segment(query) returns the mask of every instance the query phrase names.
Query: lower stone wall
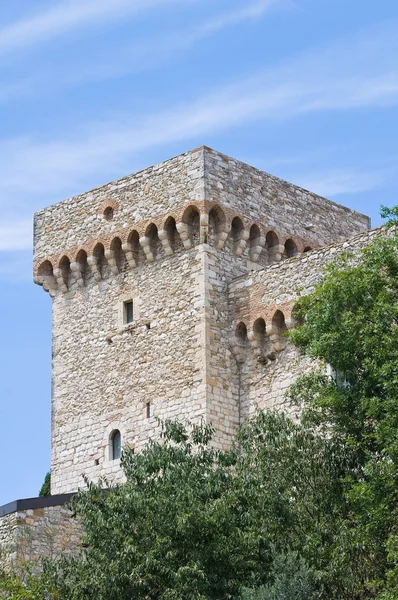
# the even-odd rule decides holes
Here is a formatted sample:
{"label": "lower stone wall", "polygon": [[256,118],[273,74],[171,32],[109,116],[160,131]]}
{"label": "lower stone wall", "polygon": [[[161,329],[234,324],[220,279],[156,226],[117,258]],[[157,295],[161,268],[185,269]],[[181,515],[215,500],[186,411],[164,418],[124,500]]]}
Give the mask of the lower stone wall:
{"label": "lower stone wall", "polygon": [[[40,563],[43,558],[53,558],[65,553],[72,554],[78,551],[81,545],[81,539],[83,531],[82,525],[79,519],[73,517],[71,512],[65,504],[52,506],[42,506],[29,508],[30,505],[39,504],[36,498],[36,502],[20,501],[15,503],[17,510],[4,515],[0,517],[0,555],[1,565],[7,568],[17,569],[24,563],[32,564],[34,568],[40,569]],[[18,509],[18,505],[22,506],[27,508]],[[46,503],[44,498],[42,504]]]}

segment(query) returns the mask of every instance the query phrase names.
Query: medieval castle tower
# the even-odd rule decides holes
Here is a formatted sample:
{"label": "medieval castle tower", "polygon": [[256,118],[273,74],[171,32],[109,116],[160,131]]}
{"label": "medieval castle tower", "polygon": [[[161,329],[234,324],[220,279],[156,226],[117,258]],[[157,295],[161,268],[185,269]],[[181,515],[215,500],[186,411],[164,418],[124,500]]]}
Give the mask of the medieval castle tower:
{"label": "medieval castle tower", "polygon": [[29,518],[36,527],[36,536],[44,522],[65,533],[65,499],[82,484],[82,473],[94,480],[103,475],[114,481],[121,479],[120,448],[127,445],[139,451],[150,437],[159,435],[158,419],[211,422],[215,430],[215,445],[228,446],[237,429],[256,409],[283,406],[285,391],[301,371],[310,366],[285,339],[283,332],[294,325],[294,304],[299,296],[308,293],[320,279],[326,265],[347,247],[355,250],[364,247],[376,232],[369,232],[370,221],[367,217],[212,150],[205,146],[45,209],[35,215],[34,279],[52,297],[53,319],[52,422],[52,498],[19,502],[0,508],[0,543],[6,539],[4,523]]}

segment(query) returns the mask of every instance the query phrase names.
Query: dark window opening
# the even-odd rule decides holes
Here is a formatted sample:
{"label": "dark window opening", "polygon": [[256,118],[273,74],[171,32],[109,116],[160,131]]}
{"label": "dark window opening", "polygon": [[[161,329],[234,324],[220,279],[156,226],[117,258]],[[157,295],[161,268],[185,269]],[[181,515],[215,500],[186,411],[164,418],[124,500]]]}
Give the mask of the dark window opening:
{"label": "dark window opening", "polygon": [[112,207],[107,207],[104,212],[104,218],[109,221],[113,219],[114,215],[114,211]]}
{"label": "dark window opening", "polygon": [[151,417],[152,410],[151,409],[151,403],[148,402],[146,405],[146,417],[149,418]]}
{"label": "dark window opening", "polygon": [[111,459],[114,460],[120,459],[121,453],[121,435],[119,430],[115,430],[112,434],[111,439],[111,448],[112,454]]}
{"label": "dark window opening", "polygon": [[133,301],[129,301],[124,303],[124,319],[126,324],[132,323],[133,321]]}

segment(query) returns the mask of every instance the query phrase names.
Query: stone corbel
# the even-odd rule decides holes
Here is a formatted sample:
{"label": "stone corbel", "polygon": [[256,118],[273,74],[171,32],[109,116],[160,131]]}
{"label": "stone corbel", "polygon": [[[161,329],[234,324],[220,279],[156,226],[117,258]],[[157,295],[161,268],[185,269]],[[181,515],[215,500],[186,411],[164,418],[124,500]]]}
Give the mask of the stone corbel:
{"label": "stone corbel", "polygon": [[218,234],[217,239],[216,247],[219,249],[222,249],[228,237],[229,233],[230,232],[225,229]]}
{"label": "stone corbel", "polygon": [[70,265],[71,272],[77,283],[79,287],[80,288],[84,287],[84,281],[83,277],[79,263],[75,262]]}
{"label": "stone corbel", "polygon": [[253,262],[256,262],[259,258],[262,252],[265,245],[265,238],[261,236],[262,237],[260,237],[253,241],[255,245],[252,246],[250,250],[250,257]]}
{"label": "stone corbel", "polygon": [[189,234],[189,229],[188,225],[182,222],[176,224],[176,226],[178,233],[179,233],[184,246],[184,248],[189,249],[192,247],[192,243]]}
{"label": "stone corbel", "polygon": [[250,232],[247,230],[243,230],[241,235],[241,239],[238,242],[235,249],[235,252],[237,256],[241,256],[247,244],[247,240],[248,240],[250,236]]}
{"label": "stone corbel", "polygon": [[122,250],[124,251],[128,264],[131,269],[135,269],[137,268],[137,264],[134,255],[131,244],[127,243],[126,243],[122,245]]}
{"label": "stone corbel", "polygon": [[100,271],[98,265],[97,258],[94,256],[89,256],[87,259],[88,264],[91,271],[93,275],[95,281],[99,281],[102,279]]}
{"label": "stone corbel", "polygon": [[150,240],[148,237],[144,236],[139,239],[141,246],[142,246],[148,262],[153,262],[155,261],[150,245]]}
{"label": "stone corbel", "polygon": [[57,287],[57,282],[54,276],[52,275],[38,275],[34,280],[36,284],[41,285],[46,292],[51,292],[56,290],[58,286]]}
{"label": "stone corbel", "polygon": [[248,333],[248,337],[250,344],[251,348],[253,351],[256,357],[259,357],[261,354],[261,341],[254,331],[249,331]]}
{"label": "stone corbel", "polygon": [[230,339],[230,349],[236,360],[239,364],[243,364],[245,361],[245,357],[241,347],[236,341],[234,337]]}
{"label": "stone corbel", "polygon": [[173,250],[170,244],[169,237],[168,239],[167,231],[163,229],[158,231],[159,239],[161,240],[165,253],[166,256],[170,256],[173,255]]}
{"label": "stone corbel", "polygon": [[109,250],[105,250],[105,257],[107,260],[112,274],[117,275],[119,274],[119,270],[117,264],[114,251],[110,249]]}
{"label": "stone corbel", "polygon": [[284,252],[285,249],[283,245],[277,245],[270,248],[269,249],[269,254],[270,264],[279,263],[282,259]]}
{"label": "stone corbel", "polygon": [[58,289],[63,293],[67,293],[68,292],[68,288],[64,281],[63,276],[62,270],[60,268],[56,268],[55,270],[54,268],[54,276],[56,280],[58,285]]}
{"label": "stone corbel", "polygon": [[278,353],[282,351],[285,347],[285,342],[281,335],[278,333],[273,331],[270,336],[270,340],[272,345],[272,348],[275,353]]}
{"label": "stone corbel", "polygon": [[205,213],[200,214],[200,244],[207,243],[208,239],[209,214]]}
{"label": "stone corbel", "polygon": [[288,330],[291,330],[295,328],[296,326],[296,322],[293,316],[289,318],[285,318],[285,323]]}

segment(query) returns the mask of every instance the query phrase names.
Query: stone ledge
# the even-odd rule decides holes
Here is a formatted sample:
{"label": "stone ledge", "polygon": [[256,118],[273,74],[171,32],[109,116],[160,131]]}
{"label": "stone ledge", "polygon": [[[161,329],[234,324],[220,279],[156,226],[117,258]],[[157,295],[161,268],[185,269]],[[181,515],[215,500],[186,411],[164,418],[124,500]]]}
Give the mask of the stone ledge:
{"label": "stone ledge", "polygon": [[58,495],[23,499],[17,500],[7,504],[0,506],[0,518],[16,512],[34,509],[46,508],[64,505],[73,497],[74,493],[67,493]]}

